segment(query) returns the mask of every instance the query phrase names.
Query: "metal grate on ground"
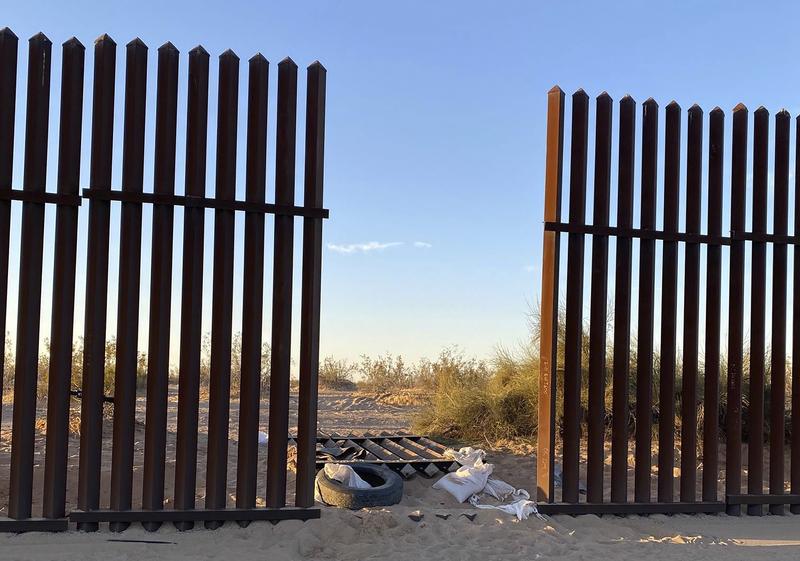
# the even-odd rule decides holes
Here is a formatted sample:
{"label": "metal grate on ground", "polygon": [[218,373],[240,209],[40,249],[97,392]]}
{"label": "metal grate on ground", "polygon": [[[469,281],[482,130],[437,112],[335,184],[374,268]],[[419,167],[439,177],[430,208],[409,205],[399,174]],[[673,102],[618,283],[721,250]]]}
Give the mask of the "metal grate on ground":
{"label": "metal grate on ground", "polygon": [[446,456],[447,447],[425,436],[401,432],[395,433],[383,432],[379,434],[366,433],[359,435],[350,434],[342,435],[335,433],[327,434],[319,431],[316,444],[316,466],[319,470],[327,463],[350,464],[380,464],[385,465],[406,479],[413,477],[417,473],[430,478],[442,473],[446,473],[458,465],[454,458]]}

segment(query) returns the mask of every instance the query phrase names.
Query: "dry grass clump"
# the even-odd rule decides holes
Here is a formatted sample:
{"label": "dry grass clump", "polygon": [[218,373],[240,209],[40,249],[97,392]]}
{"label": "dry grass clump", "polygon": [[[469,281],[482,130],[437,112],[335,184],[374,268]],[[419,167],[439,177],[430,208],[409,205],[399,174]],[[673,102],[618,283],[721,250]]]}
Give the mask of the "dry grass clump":
{"label": "dry grass clump", "polygon": [[495,441],[505,438],[524,438],[535,435],[538,381],[536,374],[536,363],[523,351],[513,353],[500,348],[490,364],[472,359],[466,359],[454,350],[444,350],[436,362],[430,363],[428,383],[430,388],[428,405],[420,410],[414,424],[415,431],[457,439]]}

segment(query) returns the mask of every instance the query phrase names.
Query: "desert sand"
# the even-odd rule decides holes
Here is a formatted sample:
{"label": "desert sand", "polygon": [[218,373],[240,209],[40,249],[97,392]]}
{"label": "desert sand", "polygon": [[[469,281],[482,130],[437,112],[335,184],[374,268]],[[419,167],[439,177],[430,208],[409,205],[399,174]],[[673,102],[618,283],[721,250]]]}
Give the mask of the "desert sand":
{"label": "desert sand", "polygon": [[[405,482],[404,500],[397,506],[356,511],[322,507],[322,519],[306,522],[254,523],[245,529],[231,523],[216,531],[201,529],[180,533],[167,524],[153,534],[135,526],[118,535],[105,528],[94,534],[83,533],[0,535],[0,559],[30,560],[203,559],[292,559],[397,560],[588,559],[638,560],[648,555],[660,559],[702,560],[800,559],[800,517],[791,515],[755,517],[660,515],[641,517],[556,516],[518,521],[509,515],[495,511],[479,511],[430,486],[437,480],[418,476]],[[326,392],[320,396],[320,430],[341,432],[409,430],[414,406],[383,396],[343,392]],[[519,445],[492,449],[487,460],[495,464],[495,475],[518,487],[534,491],[535,463],[531,446]],[[11,406],[4,406],[0,458],[0,507],[6,511]],[[140,495],[144,401],[140,400],[136,443],[135,503]],[[229,491],[235,493],[237,403],[232,401]],[[71,439],[68,499],[73,505],[77,472],[77,438]],[[171,496],[171,481],[174,462],[174,406],[169,419],[167,496]],[[202,508],[205,459],[205,434],[200,435],[197,505]],[[104,444],[103,489],[107,494],[110,456],[110,440]],[[43,450],[37,452],[37,477],[42,477]],[[201,407],[200,426],[204,427],[207,408]],[[420,521],[411,520],[409,514],[422,514]],[[265,449],[258,460],[265,469]],[[266,422],[266,401],[261,419]],[[38,496],[33,511],[40,509]],[[43,434],[36,441],[43,447]],[[258,495],[263,497],[263,479]],[[110,436],[110,422],[104,431]],[[487,443],[473,443],[487,449]]]}

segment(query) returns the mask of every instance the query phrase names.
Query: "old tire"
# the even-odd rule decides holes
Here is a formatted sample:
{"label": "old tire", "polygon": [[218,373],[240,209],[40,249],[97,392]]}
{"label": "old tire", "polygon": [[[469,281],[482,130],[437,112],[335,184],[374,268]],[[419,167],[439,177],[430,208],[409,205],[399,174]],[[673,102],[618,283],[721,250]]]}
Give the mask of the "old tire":
{"label": "old tire", "polygon": [[396,504],[401,501],[403,490],[403,481],[398,475],[386,467],[367,464],[351,466],[361,478],[368,482],[372,487],[368,489],[358,489],[346,486],[339,482],[328,477],[323,469],[319,471],[316,477],[316,482],[319,494],[324,503],[333,506],[351,509],[359,509],[367,507],[386,506]]}

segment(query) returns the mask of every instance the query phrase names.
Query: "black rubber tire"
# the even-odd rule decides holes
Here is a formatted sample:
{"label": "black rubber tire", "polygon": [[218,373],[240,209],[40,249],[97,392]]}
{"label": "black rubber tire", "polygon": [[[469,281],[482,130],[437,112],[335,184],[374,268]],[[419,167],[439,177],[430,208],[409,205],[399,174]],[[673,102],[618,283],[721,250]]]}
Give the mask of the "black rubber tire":
{"label": "black rubber tire", "polygon": [[368,489],[359,489],[346,486],[341,483],[326,476],[324,469],[320,470],[315,478],[319,494],[325,504],[355,510],[367,507],[387,506],[399,503],[403,493],[403,482],[400,476],[386,467],[368,464],[351,466],[357,474],[373,486]]}

